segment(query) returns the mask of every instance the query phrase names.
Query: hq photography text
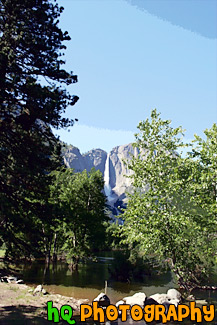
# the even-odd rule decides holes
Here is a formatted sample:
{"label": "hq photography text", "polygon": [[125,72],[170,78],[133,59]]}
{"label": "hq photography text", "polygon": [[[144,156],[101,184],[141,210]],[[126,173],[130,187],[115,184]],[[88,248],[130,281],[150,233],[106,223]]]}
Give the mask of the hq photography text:
{"label": "hq photography text", "polygon": [[[88,319],[92,318],[95,321],[102,323],[106,321],[116,321],[119,317],[122,322],[127,321],[128,315],[135,321],[139,321],[143,320],[147,323],[150,323],[154,321],[159,321],[163,323],[166,323],[170,321],[174,321],[183,322],[187,318],[200,324],[202,321],[211,322],[214,320],[215,314],[215,308],[213,304],[208,306],[196,307],[195,302],[191,302],[187,305],[181,304],[177,306],[171,304],[166,312],[165,305],[147,305],[143,308],[138,305],[131,306],[126,304],[120,305],[117,307],[111,304],[105,310],[101,307],[98,306],[98,302],[93,302],[92,305],[82,304],[80,307],[80,321],[85,323]],[[73,318],[73,308],[69,305],[63,305],[60,310],[53,306],[53,302],[49,301],[47,304],[47,319],[57,324],[61,319],[65,321],[69,324],[76,324],[76,322]]]}

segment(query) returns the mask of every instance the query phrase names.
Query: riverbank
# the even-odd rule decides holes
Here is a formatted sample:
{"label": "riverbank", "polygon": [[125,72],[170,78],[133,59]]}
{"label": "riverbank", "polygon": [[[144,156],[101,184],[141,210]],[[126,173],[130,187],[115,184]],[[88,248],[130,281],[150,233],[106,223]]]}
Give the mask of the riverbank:
{"label": "riverbank", "polygon": [[[53,301],[53,306],[60,309],[62,305],[66,304],[71,306],[74,311],[74,315],[78,315],[80,310],[80,304],[89,302],[87,299],[77,299],[70,297],[63,296],[58,294],[45,294],[40,293],[34,294],[34,289],[24,284],[8,283],[4,283],[0,282],[0,325],[15,324],[50,324],[52,323],[47,321],[47,301]],[[65,322],[60,324],[65,324]]]}

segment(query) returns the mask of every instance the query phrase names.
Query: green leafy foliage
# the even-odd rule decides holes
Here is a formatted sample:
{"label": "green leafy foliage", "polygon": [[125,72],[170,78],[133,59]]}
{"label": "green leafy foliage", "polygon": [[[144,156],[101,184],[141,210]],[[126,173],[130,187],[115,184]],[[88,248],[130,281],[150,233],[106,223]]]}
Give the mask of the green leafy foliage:
{"label": "green leafy foliage", "polygon": [[50,190],[51,196],[50,201],[55,209],[53,212],[55,221],[53,231],[57,239],[57,244],[59,251],[63,253],[70,259],[72,264],[76,265],[81,258],[90,256],[94,250],[102,248],[105,240],[105,222],[107,219],[105,212],[105,206],[106,200],[102,191],[104,186],[104,181],[101,172],[94,169],[92,169],[88,174],[86,170],[80,173],[75,173],[70,169],[65,169],[53,172],[54,180]]}
{"label": "green leafy foliage", "polygon": [[[192,151],[195,158],[190,154],[184,159],[177,152],[184,147],[182,139],[183,131],[181,127],[172,128],[169,120],[162,120],[156,110],[152,110],[151,119],[139,123],[138,128],[140,132],[136,136],[136,141],[134,145],[140,149],[140,156],[133,158],[128,167],[134,172],[132,177],[134,188],[133,194],[129,194],[128,206],[123,216],[125,220],[122,228],[124,236],[123,243],[128,244],[131,249],[136,249],[146,257],[151,254],[160,260],[167,261],[177,277],[179,284],[187,288],[198,285],[207,278],[213,264],[216,247],[216,182],[216,160],[212,158],[216,148],[216,141],[212,139],[217,137],[216,126],[206,132],[207,142],[196,136],[196,140],[200,147]],[[208,143],[213,142],[213,147]]]}

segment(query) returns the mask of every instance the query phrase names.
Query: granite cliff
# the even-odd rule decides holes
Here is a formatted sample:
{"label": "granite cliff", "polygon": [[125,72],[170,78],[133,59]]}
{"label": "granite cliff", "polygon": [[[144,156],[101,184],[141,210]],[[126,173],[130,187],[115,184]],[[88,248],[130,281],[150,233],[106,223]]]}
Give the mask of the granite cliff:
{"label": "granite cliff", "polygon": [[78,148],[71,145],[68,145],[64,151],[63,150],[64,161],[67,167],[72,168],[73,168],[75,172],[80,172],[84,170],[85,169],[89,172],[94,166],[96,170],[100,170],[104,176],[104,174],[105,164],[107,156],[107,154],[104,150],[100,149],[93,149],[84,154],[81,154],[79,149]]}
{"label": "granite cliff", "polygon": [[63,153],[66,166],[72,168],[77,172],[84,170],[90,171],[93,166],[96,169],[101,171],[104,177],[105,182],[105,186],[104,190],[108,198],[108,202],[113,206],[117,206],[120,204],[124,204],[126,200],[126,191],[130,191],[131,185],[131,179],[126,176],[132,175],[132,171],[128,169],[127,162],[131,159],[131,155],[139,156],[138,155],[139,152],[137,148],[133,148],[132,144],[131,144],[114,147],[108,154],[104,150],[100,149],[93,149],[84,154],[80,153],[79,149],[71,145],[66,147]]}

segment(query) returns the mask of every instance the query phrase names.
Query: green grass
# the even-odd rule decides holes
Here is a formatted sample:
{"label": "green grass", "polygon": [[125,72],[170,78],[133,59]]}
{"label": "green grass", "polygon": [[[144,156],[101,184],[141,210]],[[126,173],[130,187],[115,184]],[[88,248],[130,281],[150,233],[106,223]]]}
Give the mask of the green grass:
{"label": "green grass", "polygon": [[17,287],[10,286],[9,289],[16,292],[20,289]]}

